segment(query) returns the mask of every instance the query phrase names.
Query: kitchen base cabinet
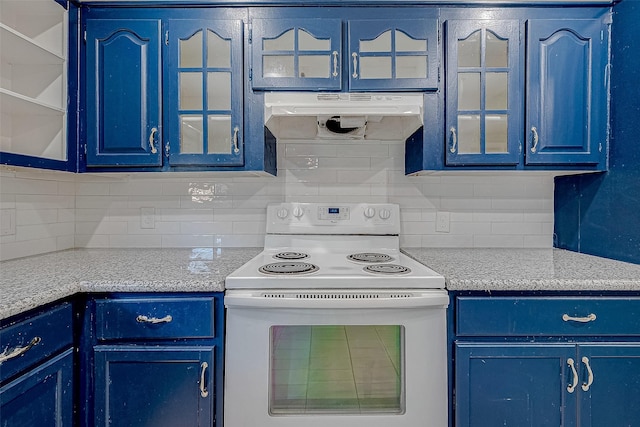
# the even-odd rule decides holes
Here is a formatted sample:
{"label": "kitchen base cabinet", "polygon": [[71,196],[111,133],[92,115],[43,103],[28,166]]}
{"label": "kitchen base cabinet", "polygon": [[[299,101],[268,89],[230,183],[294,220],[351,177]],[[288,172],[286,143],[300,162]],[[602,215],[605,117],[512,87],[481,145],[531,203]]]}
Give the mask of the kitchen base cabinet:
{"label": "kitchen base cabinet", "polygon": [[213,406],[214,399],[213,374],[215,365],[213,347],[154,347],[122,345],[120,346],[99,346],[95,348],[96,381],[95,388],[96,426],[115,426],[192,427],[213,425]]}
{"label": "kitchen base cabinet", "polygon": [[[579,346],[582,375],[581,389],[579,405],[583,420],[589,420],[580,425],[593,427],[604,426],[640,426],[640,405],[638,405],[638,396],[640,396],[640,343],[616,343],[614,344],[588,344]],[[584,392],[585,387],[589,389]]]}
{"label": "kitchen base cabinet", "polygon": [[455,358],[453,366],[454,409],[455,427],[514,426],[552,426],[575,427],[640,426],[640,408],[636,402],[640,387],[640,300],[637,294],[620,296],[541,296],[537,295],[503,296],[494,294],[490,296],[456,295],[452,344]]}
{"label": "kitchen base cabinet", "polygon": [[476,344],[458,343],[455,348],[456,427],[471,426],[477,427],[490,426],[568,426],[566,416],[575,406],[575,394],[568,394],[565,389],[569,378],[568,366],[563,362],[573,356],[574,346],[569,344],[561,345],[513,344]]}
{"label": "kitchen base cabinet", "polygon": [[0,388],[0,423],[3,427],[22,426],[53,427],[71,426],[73,417],[73,350],[70,348],[61,354],[27,372]]}
{"label": "kitchen base cabinet", "polygon": [[120,294],[98,296],[87,301],[83,345],[87,350],[82,363],[87,369],[83,376],[86,385],[83,392],[87,399],[83,424],[90,426],[209,427],[222,425],[222,414],[224,319],[223,297],[221,293],[207,294]]}

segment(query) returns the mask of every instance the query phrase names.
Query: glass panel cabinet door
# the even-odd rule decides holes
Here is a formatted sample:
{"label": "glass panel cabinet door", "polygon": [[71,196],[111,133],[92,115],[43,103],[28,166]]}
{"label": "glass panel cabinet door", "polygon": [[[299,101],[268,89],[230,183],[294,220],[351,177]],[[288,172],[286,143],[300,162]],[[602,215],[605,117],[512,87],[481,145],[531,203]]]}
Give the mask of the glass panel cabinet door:
{"label": "glass panel cabinet door", "polygon": [[281,19],[257,19],[252,21],[252,89],[294,89],[305,88],[313,90],[341,90],[341,21],[337,19]]}
{"label": "glass panel cabinet door", "polygon": [[164,149],[171,165],[243,166],[243,71],[242,38],[243,22],[231,20],[170,20],[167,29],[169,51],[165,83],[168,95],[168,113],[166,119],[169,128],[168,137]]}
{"label": "glass panel cabinet door", "polygon": [[438,64],[437,51],[437,31],[438,25],[436,19],[424,19],[420,20],[394,20],[393,22],[378,20],[349,21],[349,53],[347,59],[349,63],[349,87],[353,90],[425,90],[437,88],[437,68]]}
{"label": "glass panel cabinet door", "polygon": [[513,165],[519,163],[519,136],[521,132],[521,104],[518,100],[519,64],[519,21],[477,21],[455,20],[447,22],[447,65],[446,160],[448,165]]}

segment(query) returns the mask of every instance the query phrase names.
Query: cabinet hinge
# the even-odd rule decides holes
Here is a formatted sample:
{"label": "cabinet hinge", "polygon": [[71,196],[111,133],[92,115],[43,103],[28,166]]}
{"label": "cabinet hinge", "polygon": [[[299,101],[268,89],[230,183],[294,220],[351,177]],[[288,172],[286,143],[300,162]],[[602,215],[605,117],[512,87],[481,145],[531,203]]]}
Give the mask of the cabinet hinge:
{"label": "cabinet hinge", "polygon": [[440,82],[441,80],[441,68],[439,65],[437,68],[437,81]]}
{"label": "cabinet hinge", "polygon": [[249,70],[249,77],[248,75],[249,81],[252,81],[252,77],[253,71],[251,67]]}
{"label": "cabinet hinge", "polygon": [[165,31],[165,45],[169,46],[169,31],[167,31],[169,30]]}
{"label": "cabinet hinge", "polygon": [[84,148],[84,154],[86,157],[87,153],[87,147],[85,143]]}
{"label": "cabinet hinge", "polygon": [[250,24],[248,24],[248,43],[251,44],[252,44],[252,25]]}
{"label": "cabinet hinge", "polygon": [[83,36],[84,43],[86,44],[87,40],[87,32],[85,29]]}
{"label": "cabinet hinge", "polygon": [[168,160],[170,153],[170,145],[168,141],[167,141],[165,145],[165,156]]}

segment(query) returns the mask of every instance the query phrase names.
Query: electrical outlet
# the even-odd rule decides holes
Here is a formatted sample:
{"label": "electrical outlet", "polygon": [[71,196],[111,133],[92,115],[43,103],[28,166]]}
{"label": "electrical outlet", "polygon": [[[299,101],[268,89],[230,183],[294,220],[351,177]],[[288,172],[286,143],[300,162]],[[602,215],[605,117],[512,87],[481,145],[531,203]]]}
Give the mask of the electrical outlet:
{"label": "electrical outlet", "polygon": [[436,215],[436,231],[439,232],[444,232],[448,233],[450,230],[450,212],[437,212]]}
{"label": "electrical outlet", "polygon": [[14,207],[9,209],[0,209],[0,236],[15,235],[16,231],[16,211]]}
{"label": "electrical outlet", "polygon": [[151,207],[140,207],[140,227],[143,229],[155,229],[155,208]]}

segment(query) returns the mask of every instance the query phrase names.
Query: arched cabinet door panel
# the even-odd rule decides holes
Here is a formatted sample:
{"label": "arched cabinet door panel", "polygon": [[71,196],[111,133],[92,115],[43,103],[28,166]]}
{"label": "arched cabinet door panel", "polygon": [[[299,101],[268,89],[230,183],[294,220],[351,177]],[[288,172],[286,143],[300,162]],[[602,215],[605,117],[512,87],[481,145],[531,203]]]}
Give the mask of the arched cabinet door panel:
{"label": "arched cabinet door panel", "polygon": [[437,33],[438,24],[436,19],[424,19],[418,20],[401,19],[397,20],[353,20],[348,22],[349,46],[349,54],[347,59],[349,64],[349,89],[354,90],[416,90],[437,89],[438,81],[438,56]]}
{"label": "arched cabinet door panel", "polygon": [[341,32],[342,24],[340,19],[254,19],[252,23],[252,89],[298,89],[319,90],[342,90],[341,70],[342,42]]}
{"label": "arched cabinet door panel", "polygon": [[608,32],[601,20],[528,20],[527,25],[527,59],[528,69],[526,89],[527,95],[527,115],[525,129],[526,134],[525,154],[526,164],[598,164],[606,154],[606,118],[608,83],[606,76]]}
{"label": "arched cabinet door panel", "polygon": [[88,19],[86,25],[86,90],[87,114],[86,145],[87,167],[104,166],[160,166],[162,162],[162,143],[161,60],[161,20],[128,20]]}

